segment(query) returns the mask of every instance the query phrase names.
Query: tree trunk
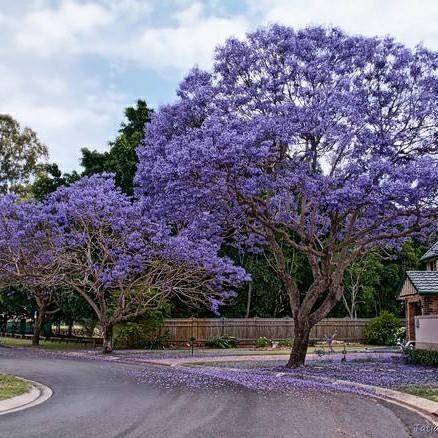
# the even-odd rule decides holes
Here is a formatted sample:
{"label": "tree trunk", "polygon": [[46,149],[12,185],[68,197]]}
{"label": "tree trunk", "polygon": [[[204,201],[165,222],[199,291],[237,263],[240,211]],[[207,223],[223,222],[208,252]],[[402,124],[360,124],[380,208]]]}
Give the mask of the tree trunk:
{"label": "tree trunk", "polygon": [[304,322],[295,320],[294,329],[294,338],[293,345],[289,360],[287,364],[287,368],[297,368],[303,366],[305,362],[305,359],[308,347],[310,331],[310,326]]}
{"label": "tree trunk", "polygon": [[103,326],[103,353],[106,354],[111,353],[113,349],[113,326],[112,324],[108,324]]}
{"label": "tree trunk", "polygon": [[7,333],[7,329],[8,317],[7,315],[4,315],[2,323],[2,333],[5,334]]}
{"label": "tree trunk", "polygon": [[68,326],[68,336],[70,339],[73,335],[72,331],[73,329],[73,323],[74,325],[73,321],[69,321]]}
{"label": "tree trunk", "polygon": [[249,282],[248,287],[247,304],[245,318],[249,318],[250,310],[251,306],[252,290],[252,282]]}
{"label": "tree trunk", "polygon": [[37,346],[39,345],[40,337],[43,326],[45,320],[45,316],[46,310],[43,308],[38,310],[37,315],[37,316],[34,327],[34,332],[32,338],[32,346]]}

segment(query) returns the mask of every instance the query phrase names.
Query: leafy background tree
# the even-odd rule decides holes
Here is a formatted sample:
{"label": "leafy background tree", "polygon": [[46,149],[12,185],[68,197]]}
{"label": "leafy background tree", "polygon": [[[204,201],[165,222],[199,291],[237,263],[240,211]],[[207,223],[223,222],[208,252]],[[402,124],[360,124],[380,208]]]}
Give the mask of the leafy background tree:
{"label": "leafy background tree", "polygon": [[86,176],[98,173],[106,172],[115,174],[116,183],[126,194],[133,194],[133,181],[137,166],[138,158],[135,150],[145,136],[145,127],[150,121],[153,110],[149,108],[144,100],[139,99],[134,108],[133,106],[125,108],[125,113],[126,121],[122,122],[117,138],[109,143],[109,150],[105,152],[100,152],[86,148],[82,148],[82,155],[81,164],[84,169],[82,174]]}
{"label": "leafy background tree", "polygon": [[81,151],[82,155],[80,163],[83,168],[82,172],[75,171],[63,174],[56,163],[42,164],[35,166],[35,178],[29,189],[32,196],[36,199],[41,200],[61,186],[69,185],[77,181],[83,176],[88,176],[101,173],[114,173],[117,186],[121,188],[124,193],[133,194],[133,182],[138,161],[136,149],[144,137],[146,125],[150,122],[153,110],[148,107],[145,100],[138,99],[135,106],[126,107],[124,113],[126,120],[121,123],[118,137],[108,143],[109,147],[107,151],[101,152],[84,147]]}
{"label": "leafy background tree", "polygon": [[44,199],[49,194],[53,192],[60,187],[65,185],[69,185],[79,180],[80,176],[76,170],[71,173],[62,173],[57,164],[55,163],[41,164],[36,170],[36,175],[35,180],[30,187],[30,191],[35,199],[40,200]]}
{"label": "leafy background tree", "polygon": [[0,332],[5,332],[6,330],[8,321],[12,320],[33,319],[36,309],[36,304],[32,296],[22,289],[14,287],[12,288],[5,288],[0,291]]}
{"label": "leafy background tree", "polygon": [[28,184],[30,179],[37,169],[40,162],[48,157],[48,152],[47,148],[38,138],[36,133],[31,129],[27,127],[22,129],[19,123],[8,114],[0,114],[0,193],[6,193],[19,191],[24,185]]}
{"label": "leafy background tree", "polygon": [[97,318],[91,307],[86,303],[84,299],[73,291],[67,288],[64,288],[59,291],[58,297],[59,311],[53,318],[53,322],[59,326],[63,323],[67,326],[67,336],[71,337],[75,334],[73,330],[75,324],[79,324],[83,329],[83,334],[90,337],[93,335],[97,322]]}

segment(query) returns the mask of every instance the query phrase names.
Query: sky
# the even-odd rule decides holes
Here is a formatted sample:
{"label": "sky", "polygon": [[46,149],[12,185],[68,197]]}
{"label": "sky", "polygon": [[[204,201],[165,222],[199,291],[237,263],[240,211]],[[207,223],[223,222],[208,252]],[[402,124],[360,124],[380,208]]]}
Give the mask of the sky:
{"label": "sky", "polygon": [[430,49],[438,50],[438,0],[204,0],[0,0],[0,113],[9,113],[23,125],[31,127],[48,147],[51,161],[57,162],[64,171],[78,170],[82,146],[105,151],[109,140],[115,137],[126,106],[133,105],[138,98],[145,99],[150,107],[156,108],[175,99],[175,91],[178,84],[192,67],[210,68],[214,49],[231,36],[244,37],[246,33],[273,23],[280,23],[296,28],[319,24],[339,27],[351,33],[369,35],[389,35],[412,47],[420,42]]}

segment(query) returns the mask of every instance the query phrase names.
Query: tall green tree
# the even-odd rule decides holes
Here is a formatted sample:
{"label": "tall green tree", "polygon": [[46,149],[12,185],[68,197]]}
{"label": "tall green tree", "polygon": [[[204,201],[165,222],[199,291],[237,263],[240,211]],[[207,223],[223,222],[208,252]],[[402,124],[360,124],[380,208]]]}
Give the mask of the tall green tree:
{"label": "tall green tree", "polygon": [[38,166],[35,179],[30,188],[31,193],[36,200],[41,200],[61,186],[70,184],[80,179],[80,175],[75,171],[71,173],[62,173],[57,164],[55,163],[49,163]]}
{"label": "tall green tree", "polygon": [[19,191],[23,185],[28,184],[31,177],[36,171],[41,160],[48,157],[48,151],[46,146],[40,142],[35,132],[31,129],[27,127],[21,129],[20,124],[8,114],[0,114],[0,193],[6,193]]}
{"label": "tall green tree", "polygon": [[134,107],[126,107],[125,112],[126,119],[121,125],[117,138],[113,141],[109,142],[110,150],[105,152],[100,152],[86,148],[82,148],[82,157],[81,164],[84,169],[83,174],[88,176],[93,174],[105,172],[115,173],[116,183],[126,194],[132,194],[133,190],[133,181],[138,161],[136,149],[144,137],[146,124],[150,122],[153,110],[148,107],[145,101],[139,99]]}

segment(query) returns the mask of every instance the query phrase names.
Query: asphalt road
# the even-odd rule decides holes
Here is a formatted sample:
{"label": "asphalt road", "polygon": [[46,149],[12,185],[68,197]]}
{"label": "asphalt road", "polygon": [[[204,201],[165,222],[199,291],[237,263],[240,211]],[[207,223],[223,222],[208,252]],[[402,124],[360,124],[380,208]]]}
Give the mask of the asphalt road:
{"label": "asphalt road", "polygon": [[[426,424],[424,419],[406,410],[368,398],[351,394],[313,394],[304,396],[297,394],[260,393],[240,387],[211,384],[209,388],[189,389],[183,385],[167,389],[153,383],[155,374],[160,379],[160,369],[156,367],[142,367],[141,371],[149,375],[149,383],[141,382],[132,375],[139,367],[98,361],[58,359],[36,355],[17,350],[0,348],[0,372],[10,373],[44,383],[52,388],[54,395],[45,403],[20,412],[0,416],[0,437],[10,438],[129,437],[203,437],[261,437],[265,438],[296,437],[322,438],[341,437],[383,437],[387,438],[424,437],[432,435],[416,431],[416,424]],[[179,373],[178,368],[167,372]]]}

